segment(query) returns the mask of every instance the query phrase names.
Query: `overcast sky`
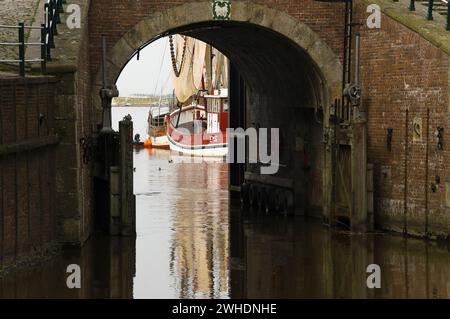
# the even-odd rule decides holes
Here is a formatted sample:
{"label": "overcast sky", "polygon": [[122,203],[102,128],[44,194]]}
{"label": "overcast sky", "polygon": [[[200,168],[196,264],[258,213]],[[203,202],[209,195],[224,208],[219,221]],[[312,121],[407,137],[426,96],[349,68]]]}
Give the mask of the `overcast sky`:
{"label": "overcast sky", "polygon": [[152,43],[140,51],[140,59],[138,62],[136,56],[128,63],[122,72],[117,82],[120,96],[130,96],[134,94],[159,94],[161,91],[161,87],[163,87],[163,94],[167,94],[172,93],[173,88],[171,76],[171,71],[170,52],[168,38],[162,38]]}

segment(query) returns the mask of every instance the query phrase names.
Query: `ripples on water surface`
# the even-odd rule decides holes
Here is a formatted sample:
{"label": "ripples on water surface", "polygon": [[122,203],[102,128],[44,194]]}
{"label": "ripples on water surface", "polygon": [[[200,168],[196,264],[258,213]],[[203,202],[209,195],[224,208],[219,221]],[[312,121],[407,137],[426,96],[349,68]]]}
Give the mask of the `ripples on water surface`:
{"label": "ripples on water surface", "polygon": [[[199,164],[171,163],[170,151],[142,150],[135,152],[135,187],[137,210],[137,240],[124,238],[92,237],[82,249],[65,250],[61,256],[32,269],[22,270],[0,279],[0,297],[128,298],[226,298],[233,297],[266,298],[450,298],[450,254],[448,248],[434,243],[388,235],[349,235],[330,230],[317,222],[263,214],[253,211],[242,212],[237,208],[229,209],[227,185],[227,167],[225,163],[207,161]],[[114,115],[116,121],[131,112],[135,122],[135,131],[145,137],[146,108],[121,108]],[[82,288],[78,290],[67,290],[65,268],[71,263],[80,264],[82,271]],[[371,290],[366,288],[366,266],[370,263],[380,264],[382,271],[381,289]]]}
{"label": "ripples on water surface", "polygon": [[134,292],[136,297],[200,298],[227,297],[229,292],[228,283],[228,209],[227,168],[225,163],[205,162],[200,164],[178,163],[170,163],[170,152],[157,150],[136,152],[136,167],[135,192],[143,195],[137,195],[136,203],[139,211],[137,218],[137,229],[138,237],[136,243],[137,262]]}

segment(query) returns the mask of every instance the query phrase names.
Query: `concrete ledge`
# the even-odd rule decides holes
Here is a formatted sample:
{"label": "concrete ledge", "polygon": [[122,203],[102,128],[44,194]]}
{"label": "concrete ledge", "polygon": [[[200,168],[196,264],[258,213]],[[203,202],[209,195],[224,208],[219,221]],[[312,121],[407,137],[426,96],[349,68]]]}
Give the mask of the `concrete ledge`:
{"label": "concrete ledge", "polygon": [[38,75],[36,76],[28,75],[25,77],[21,77],[15,74],[7,73],[0,73],[0,86],[14,85],[21,84],[38,84],[51,83],[55,83],[58,81],[56,77],[52,76]]}
{"label": "concrete ledge", "polygon": [[51,74],[68,73],[72,73],[76,72],[78,68],[76,64],[66,63],[68,64],[61,63],[57,64],[53,64],[51,61],[47,67],[47,72]]}

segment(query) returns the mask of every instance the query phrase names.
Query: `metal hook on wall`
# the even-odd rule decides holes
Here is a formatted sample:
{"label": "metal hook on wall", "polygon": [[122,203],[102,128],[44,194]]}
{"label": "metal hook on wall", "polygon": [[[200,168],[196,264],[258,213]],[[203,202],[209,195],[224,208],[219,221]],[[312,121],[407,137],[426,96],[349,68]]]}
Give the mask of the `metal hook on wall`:
{"label": "metal hook on wall", "polygon": [[387,134],[386,145],[389,152],[391,151],[392,145],[393,129],[394,128],[388,128],[387,130]]}
{"label": "metal hook on wall", "polygon": [[443,141],[444,135],[443,137],[444,128],[442,127],[437,127],[437,133],[436,135],[438,140],[437,147],[438,150],[443,150]]}

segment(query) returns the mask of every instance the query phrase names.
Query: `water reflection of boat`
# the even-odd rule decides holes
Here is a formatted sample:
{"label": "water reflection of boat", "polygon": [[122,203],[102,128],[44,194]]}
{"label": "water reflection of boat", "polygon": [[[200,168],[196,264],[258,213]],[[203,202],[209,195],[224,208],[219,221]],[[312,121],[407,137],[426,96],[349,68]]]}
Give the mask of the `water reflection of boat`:
{"label": "water reflection of boat", "polygon": [[173,79],[178,108],[170,113],[167,118],[167,136],[171,150],[182,154],[206,157],[225,157],[228,150],[226,132],[228,125],[228,59],[220,52],[203,42],[189,37],[176,35],[176,44],[170,37],[173,69]]}
{"label": "water reflection of boat", "polygon": [[176,196],[174,197],[171,229],[170,254],[170,272],[178,292],[177,298],[227,298],[230,292],[229,281],[229,240],[228,233],[229,225],[228,212],[228,187],[227,180],[228,172],[226,163],[215,163],[209,161],[220,160],[216,158],[199,158],[205,163],[201,165],[178,164],[173,173],[176,189]]}

